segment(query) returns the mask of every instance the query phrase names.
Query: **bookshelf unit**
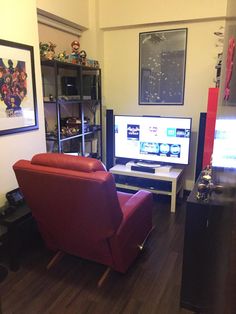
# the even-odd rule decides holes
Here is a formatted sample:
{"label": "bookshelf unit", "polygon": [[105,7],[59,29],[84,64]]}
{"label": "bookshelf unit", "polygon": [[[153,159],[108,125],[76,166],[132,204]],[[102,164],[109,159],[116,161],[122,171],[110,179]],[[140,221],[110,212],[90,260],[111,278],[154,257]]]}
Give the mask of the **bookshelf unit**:
{"label": "bookshelf unit", "polygon": [[71,153],[86,156],[94,157],[102,160],[102,116],[101,93],[101,70],[98,68],[91,67],[53,60],[42,60],[41,64],[43,87],[44,106],[46,130],[47,152]]}

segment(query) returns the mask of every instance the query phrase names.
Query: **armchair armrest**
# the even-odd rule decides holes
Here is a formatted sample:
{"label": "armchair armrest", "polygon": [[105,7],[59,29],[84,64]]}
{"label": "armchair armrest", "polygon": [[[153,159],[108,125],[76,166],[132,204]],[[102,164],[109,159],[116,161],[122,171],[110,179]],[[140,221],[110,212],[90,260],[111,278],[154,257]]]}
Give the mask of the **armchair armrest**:
{"label": "armchair armrest", "polygon": [[123,207],[122,205],[123,220],[121,225],[120,226],[121,229],[122,225],[122,224],[127,223],[125,222],[129,219],[131,219],[132,215],[134,215],[136,211],[140,211],[144,210],[144,207],[147,208],[147,212],[148,211],[152,210],[153,200],[152,193],[149,192],[144,190],[141,190],[136,193],[132,195],[124,205]]}
{"label": "armchair armrest", "polygon": [[122,221],[115,235],[110,239],[110,243],[114,262],[116,271],[125,272],[139,253],[139,245],[141,245],[151,230],[152,228],[152,218],[153,198],[152,193],[147,191],[141,190],[129,198],[122,207],[123,217]]}

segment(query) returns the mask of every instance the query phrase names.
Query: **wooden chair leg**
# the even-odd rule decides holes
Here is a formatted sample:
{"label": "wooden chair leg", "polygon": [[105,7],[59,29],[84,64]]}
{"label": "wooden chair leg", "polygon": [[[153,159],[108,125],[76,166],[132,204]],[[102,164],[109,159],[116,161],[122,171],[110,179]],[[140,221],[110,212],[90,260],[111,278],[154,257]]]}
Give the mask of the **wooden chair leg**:
{"label": "wooden chair leg", "polygon": [[47,265],[46,267],[48,271],[50,269],[58,263],[62,258],[65,254],[64,252],[60,251],[58,251],[50,261]]}
{"label": "wooden chair leg", "polygon": [[111,272],[111,268],[109,267],[108,267],[99,280],[97,286],[98,284],[99,289],[101,287],[103,283],[107,278],[110,272]]}
{"label": "wooden chair leg", "polygon": [[142,251],[147,240],[151,232],[155,229],[155,225],[153,226],[152,226],[151,230],[149,232],[143,242],[139,245],[138,244],[138,248],[141,250],[139,251]]}

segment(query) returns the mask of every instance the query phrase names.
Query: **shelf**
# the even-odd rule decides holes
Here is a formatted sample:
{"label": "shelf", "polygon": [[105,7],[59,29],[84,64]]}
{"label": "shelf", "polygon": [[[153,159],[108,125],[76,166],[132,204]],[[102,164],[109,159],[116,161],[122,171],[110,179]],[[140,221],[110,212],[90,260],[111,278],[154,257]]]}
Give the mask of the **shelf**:
{"label": "shelf", "polygon": [[125,189],[134,190],[136,191],[142,189],[142,190],[146,190],[156,194],[160,194],[167,195],[171,196],[172,194],[172,192],[165,191],[161,190],[158,190],[154,188],[148,187],[150,188],[143,187],[133,186],[128,184],[124,184],[116,183],[116,187]]}
{"label": "shelf", "polygon": [[99,129],[91,130],[93,131],[84,132],[84,135],[89,135],[93,134],[97,132],[100,132],[101,130],[101,128],[97,128]]}
{"label": "shelf", "polygon": [[52,141],[55,142],[59,140],[56,138],[46,137],[47,142],[48,141]]}
{"label": "shelf", "polygon": [[88,132],[84,132],[84,136],[86,136],[94,134],[94,131],[90,131]]}
{"label": "shelf", "polygon": [[[96,106],[99,106],[99,100],[95,99],[80,99],[72,100],[58,99],[58,103],[58,104],[62,105],[71,104],[81,104],[88,105],[92,104]],[[43,100],[44,104],[51,104],[55,105],[57,102],[56,100]]]}
{"label": "shelf", "polygon": [[[81,137],[83,135],[85,136],[92,135],[97,132],[100,132],[102,130],[101,127],[99,127],[96,129],[91,131],[85,132],[83,134],[81,133],[66,137],[62,137],[61,135],[61,141],[64,141],[72,139],[79,137]],[[57,141],[59,140],[55,137],[51,136],[46,136],[46,140],[51,141]]]}
{"label": "shelf", "polygon": [[51,104],[55,105],[56,103],[56,102],[54,99],[53,101],[47,100],[42,101],[45,103],[43,104]]}
{"label": "shelf", "polygon": [[81,99],[81,103],[82,101],[86,106],[86,104],[90,104],[93,103],[93,104],[98,106],[99,104],[99,100],[97,99],[83,99],[85,98]]}
{"label": "shelf", "polygon": [[72,104],[79,104],[84,100],[78,99],[72,100],[58,99],[58,104],[60,105],[64,105],[69,104],[67,105]]}
{"label": "shelf", "polygon": [[[73,151],[78,149],[78,155],[86,156],[86,141],[92,139],[97,139],[97,150],[95,153],[102,158],[102,115],[101,92],[101,69],[94,67],[88,67],[83,65],[66,62],[62,62],[58,60],[41,60],[43,89],[45,112],[45,116],[47,127],[47,131],[56,130],[55,136],[51,135],[45,136],[48,142],[47,149],[51,152],[57,151],[61,153],[65,150],[69,150]],[[71,121],[63,120],[63,117],[74,118],[78,119],[80,123],[75,124]],[[88,128],[88,121],[93,124]],[[75,131],[71,133],[70,130]]]}
{"label": "shelf", "polygon": [[83,70],[83,74],[88,75],[94,75],[94,72],[93,74],[89,73],[92,72],[99,71],[100,69],[100,68],[85,66],[80,64],[76,64],[69,62],[65,62],[57,60],[45,60],[41,59],[41,65],[45,66],[49,66],[52,67],[56,66],[60,68],[76,68],[81,69]]}
{"label": "shelf", "polygon": [[60,142],[64,142],[70,140],[78,138],[83,136],[83,134],[78,134],[76,135],[67,137],[61,138]]}

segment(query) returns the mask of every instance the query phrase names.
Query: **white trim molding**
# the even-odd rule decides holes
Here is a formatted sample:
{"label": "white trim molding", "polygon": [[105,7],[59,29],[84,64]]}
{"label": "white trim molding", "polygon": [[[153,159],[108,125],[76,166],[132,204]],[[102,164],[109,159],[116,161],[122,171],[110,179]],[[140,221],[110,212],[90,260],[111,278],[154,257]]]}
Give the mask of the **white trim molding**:
{"label": "white trim molding", "polygon": [[37,9],[38,24],[39,23],[40,23],[51,27],[80,37],[82,34],[82,32],[86,30],[86,28],[81,26],[81,25],[74,23],[53,14],[52,14],[40,9]]}

